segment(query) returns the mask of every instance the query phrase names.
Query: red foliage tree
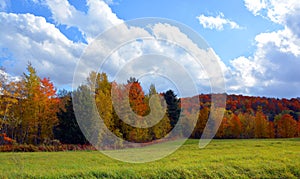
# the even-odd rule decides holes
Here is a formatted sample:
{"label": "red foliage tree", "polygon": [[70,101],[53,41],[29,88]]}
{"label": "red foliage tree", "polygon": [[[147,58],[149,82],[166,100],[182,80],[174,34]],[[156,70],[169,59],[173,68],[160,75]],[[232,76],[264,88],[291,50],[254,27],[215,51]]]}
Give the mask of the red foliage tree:
{"label": "red foliage tree", "polygon": [[289,114],[285,114],[281,116],[281,117],[277,122],[277,136],[280,137],[284,138],[295,137],[297,133],[297,121]]}
{"label": "red foliage tree", "polygon": [[139,82],[138,81],[134,81],[127,84],[127,88],[129,88],[129,99],[130,105],[133,111],[137,114],[141,116],[144,116],[148,110],[148,106],[145,102],[145,96],[141,86]]}

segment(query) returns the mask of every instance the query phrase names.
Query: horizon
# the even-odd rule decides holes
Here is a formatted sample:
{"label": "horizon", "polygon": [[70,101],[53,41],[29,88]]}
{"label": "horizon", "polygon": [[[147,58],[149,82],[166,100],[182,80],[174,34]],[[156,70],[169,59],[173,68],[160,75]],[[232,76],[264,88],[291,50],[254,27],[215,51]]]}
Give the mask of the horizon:
{"label": "horizon", "polygon": [[[205,95],[209,95],[216,94],[216,95],[220,94],[224,94],[227,96],[241,96],[245,97],[262,98],[278,99],[280,100],[285,99],[289,100],[294,99],[300,99],[300,96],[288,97],[267,96],[261,95],[247,95],[240,93],[229,93],[226,91],[222,93],[210,93],[200,92],[196,94],[188,96],[183,96],[185,97],[180,96],[178,90],[173,88],[168,88],[164,90],[159,90],[157,89],[155,84],[153,83],[146,84],[144,83],[142,84],[137,78],[137,82],[139,82],[145,95],[147,95],[149,94],[149,90],[151,85],[154,85],[158,93],[162,94],[169,90],[172,90],[178,98],[192,98],[198,96]],[[54,84],[56,91],[57,96],[59,93],[60,92],[65,90],[67,92],[74,92],[77,88],[76,89],[68,88],[56,88],[55,83]],[[8,82],[11,81],[18,81],[22,79],[23,77],[23,75],[19,77],[6,77],[9,79]],[[126,85],[126,83],[118,83],[122,85]],[[46,77],[40,77],[40,79],[44,78],[48,78]],[[109,81],[111,83],[116,81]],[[4,72],[1,70],[0,68],[0,72]],[[8,75],[10,74],[6,74],[4,75]],[[0,94],[1,96],[1,92]]]}

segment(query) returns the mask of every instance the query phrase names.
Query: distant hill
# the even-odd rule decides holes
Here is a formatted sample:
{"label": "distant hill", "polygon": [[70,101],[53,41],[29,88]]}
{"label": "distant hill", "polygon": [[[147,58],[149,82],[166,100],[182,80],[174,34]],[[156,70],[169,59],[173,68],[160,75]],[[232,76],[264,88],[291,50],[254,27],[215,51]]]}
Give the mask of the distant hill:
{"label": "distant hill", "polygon": [[[294,117],[297,121],[300,114],[300,97],[296,98],[287,99],[285,98],[280,99],[278,98],[258,97],[238,95],[230,94],[232,95],[227,95],[226,104],[226,110],[229,110],[236,114],[240,113],[251,112],[255,113],[260,105],[261,108],[262,106],[263,113],[268,116],[268,120],[273,121],[275,116],[282,113],[288,113]],[[200,103],[201,108],[210,104],[211,99],[211,95],[209,94],[202,94],[198,96],[200,101],[201,101],[201,105]]]}

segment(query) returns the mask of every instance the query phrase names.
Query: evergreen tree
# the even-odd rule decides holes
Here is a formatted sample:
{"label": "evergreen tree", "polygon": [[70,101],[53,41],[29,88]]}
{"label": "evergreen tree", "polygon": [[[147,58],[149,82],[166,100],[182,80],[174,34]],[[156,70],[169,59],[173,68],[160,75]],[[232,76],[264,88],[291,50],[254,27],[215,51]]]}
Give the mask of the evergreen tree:
{"label": "evergreen tree", "polygon": [[167,110],[168,116],[170,120],[171,127],[173,128],[175,126],[179,119],[181,109],[180,104],[180,99],[177,98],[177,97],[172,90],[168,90],[165,94],[164,92],[164,97],[166,101],[167,106]]}
{"label": "evergreen tree", "polygon": [[59,125],[55,127],[54,132],[55,138],[59,140],[61,142],[65,144],[85,144],[88,142],[87,141],[82,133],[80,128],[76,120],[73,108],[71,93],[69,92],[63,91],[65,92],[61,92],[60,97],[63,102],[64,102],[63,106],[60,110],[57,115],[59,120]]}

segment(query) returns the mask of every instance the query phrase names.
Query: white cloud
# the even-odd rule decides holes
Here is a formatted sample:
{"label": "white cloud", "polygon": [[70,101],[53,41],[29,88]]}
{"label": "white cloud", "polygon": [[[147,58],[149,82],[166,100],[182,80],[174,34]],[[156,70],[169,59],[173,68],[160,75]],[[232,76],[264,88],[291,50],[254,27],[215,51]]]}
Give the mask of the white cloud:
{"label": "white cloud", "polygon": [[111,5],[118,5],[120,3],[114,0],[104,0],[106,4]]}
{"label": "white cloud", "polygon": [[291,28],[284,28],[283,30],[279,30],[274,32],[258,34],[255,38],[257,45],[258,48],[264,48],[267,44],[271,44],[281,52],[284,53],[290,53],[296,56],[296,57],[300,56],[300,39],[289,29]]}
{"label": "white cloud", "polygon": [[[130,26],[120,25],[107,33],[102,34],[101,39],[96,39],[88,48],[79,65],[78,72],[78,78],[76,75],[76,84],[80,84],[86,78],[81,76],[81,72],[85,72],[84,74],[88,75],[88,71],[93,70],[98,70],[99,66],[107,55],[108,52],[111,56],[106,59],[102,67],[109,76],[113,77],[123,68],[130,64],[132,60],[145,56],[149,61],[148,55],[157,55],[161,58],[166,57],[178,64],[187,71],[184,71],[191,76],[195,83],[196,87],[200,88],[199,92],[203,92],[203,87],[208,93],[210,90],[210,81],[215,85],[213,90],[223,90],[216,85],[223,85],[222,80],[218,83],[219,78],[223,79],[221,73],[226,67],[216,55],[212,49],[208,48],[200,49],[206,44],[197,44],[185,34],[177,27],[167,23],[155,23],[151,20],[152,25],[145,28],[134,27]],[[132,66],[127,67],[128,73],[132,76],[139,77],[139,74],[154,74],[158,72],[162,74],[170,74],[169,78],[174,80],[183,86],[190,86],[190,84],[182,85],[189,82],[184,76],[179,68],[174,67],[170,61],[153,59],[157,61],[156,68],[151,66],[152,62],[146,63],[141,63],[137,62],[132,64]],[[192,88],[185,88],[185,94],[192,92]],[[125,75],[121,75],[124,83],[129,77]],[[164,90],[170,89],[170,86],[164,86]],[[122,44],[115,52],[114,49],[121,44]],[[140,39],[136,41],[131,41],[136,38]],[[193,53],[194,57],[186,52]],[[221,66],[220,71],[217,71],[219,66]],[[147,24],[147,20],[143,21],[143,23]],[[208,75],[205,71],[206,69],[209,74]],[[182,49],[183,46],[187,49]],[[163,88],[161,85],[160,90]],[[192,36],[194,34],[188,34]],[[101,51],[97,50],[101,48]],[[114,78],[110,80],[115,80]]]}
{"label": "white cloud", "polygon": [[287,21],[290,17],[295,15],[299,13],[298,12],[300,8],[300,4],[298,0],[290,0],[286,1],[278,0],[245,0],[245,5],[247,9],[255,15],[259,15],[267,18],[276,23],[283,24],[287,23]]}
{"label": "white cloud", "polygon": [[279,1],[275,0],[271,1],[254,1],[245,1],[246,8],[255,15],[259,15],[264,17],[275,23],[282,25],[283,29],[271,32],[266,32],[258,34],[255,38],[256,46],[256,50],[253,55],[246,57],[239,57],[231,61],[232,70],[231,73],[233,74],[230,87],[231,92],[238,92],[250,94],[283,97],[295,97],[300,95],[299,91],[300,81],[299,79],[300,73],[299,69],[300,65],[300,28],[297,20],[300,16],[299,5],[298,1]]}
{"label": "white cloud", "polygon": [[1,79],[0,80],[4,80],[1,82],[5,82],[3,83],[14,81],[14,82],[19,81],[21,80],[20,76],[13,76],[9,74],[4,70],[0,68],[0,75]]}
{"label": "white cloud", "polygon": [[[0,23],[1,27],[0,40],[0,50],[5,49],[5,54],[1,54],[2,65],[4,66],[11,75],[21,75],[25,70],[27,63],[30,61],[37,70],[39,75],[43,77],[50,77],[59,88],[64,87],[70,87],[72,82],[74,70],[81,54],[87,45],[83,43],[75,43],[62,34],[56,26],[46,21],[44,17],[39,17],[32,14],[19,14],[0,12]],[[88,43],[89,43],[100,33],[116,24],[124,22],[114,14],[106,3],[102,1],[92,0],[87,0],[88,12],[86,13],[79,11],[66,0],[58,0],[54,1],[48,1],[46,2],[34,1],[34,3],[42,5],[47,4],[53,16],[52,18],[59,24],[77,27],[87,39]]]}
{"label": "white cloud", "polygon": [[[124,22],[113,13],[108,5],[104,1],[90,0],[87,1],[88,10],[85,12],[79,11],[66,0],[56,0],[54,1],[45,1],[52,14],[52,17],[56,23],[78,28],[87,38],[88,45],[81,43],[75,43],[64,36],[54,24],[47,22],[45,18],[36,16],[32,14],[26,14],[0,13],[0,23],[2,27],[0,35],[0,49],[8,49],[6,54],[12,54],[11,56],[7,55],[2,63],[10,74],[17,75],[22,75],[29,60],[36,68],[40,76],[50,77],[58,87],[67,86],[72,82],[74,69],[85,47],[92,44],[92,42],[98,34],[115,25]],[[91,49],[86,59],[81,61],[82,67],[80,75],[86,77],[91,69],[99,68],[99,58],[108,51],[111,52],[120,44],[127,42],[111,56],[111,61],[106,63],[107,70],[111,73],[115,72],[131,59],[141,56],[148,53],[160,54],[176,60],[186,68],[196,80],[203,82],[207,82],[207,77],[201,69],[201,65],[194,62],[192,58],[186,53],[182,53],[174,45],[157,40],[161,38],[163,39],[174,40],[178,43],[184,44],[195,53],[204,58],[211,59],[216,55],[211,49],[201,51],[186,34],[182,33],[178,28],[170,25],[157,23],[147,30],[142,28],[123,25],[107,34],[104,38],[105,46],[93,46],[97,49]],[[147,37],[153,40],[136,41],[136,43],[128,43],[127,39],[141,38],[142,37]],[[169,68],[173,74],[178,75],[178,79],[181,79],[179,73]],[[217,61],[225,66],[218,57]],[[170,88],[165,85],[165,89]],[[34,3],[39,3],[39,0]],[[180,81],[185,83],[185,80]]]}
{"label": "white cloud", "polygon": [[231,61],[232,68],[232,75],[229,87],[230,92],[257,95],[261,95],[281,97],[295,97],[300,95],[298,89],[300,82],[298,78],[300,75],[299,67],[300,65],[300,58],[296,56],[291,52],[286,52],[282,51],[281,46],[276,46],[276,44],[268,41],[263,41],[261,42],[257,42],[257,50],[253,56],[247,57],[239,57]]}
{"label": "white cloud", "polygon": [[[300,95],[298,91],[300,84],[299,78],[300,72],[299,68],[300,64],[300,27],[298,19],[300,19],[299,3],[291,0],[286,2],[274,1],[259,1],[255,2],[245,1],[246,7],[255,15],[260,15],[276,23],[280,24],[283,28],[277,31],[258,34],[255,39],[257,49],[254,54],[248,57],[242,56],[232,60],[228,68],[218,57],[214,59],[221,67],[225,75],[229,92],[259,95],[288,96],[294,97]],[[0,50],[7,49],[3,64],[11,75],[21,75],[28,61],[32,62],[41,76],[50,77],[59,87],[71,84],[75,66],[82,52],[87,45],[82,43],[75,43],[67,38],[52,24],[46,21],[44,17],[40,17],[29,14],[17,14],[1,12],[0,17],[1,30],[0,35]],[[104,1],[91,0],[87,1],[88,11],[84,12],[79,11],[67,1],[60,0],[50,1],[46,1],[56,23],[78,28],[85,36],[89,45],[98,34],[115,25],[123,22],[112,11]],[[200,65],[195,64],[192,58],[169,44],[149,40],[143,42],[137,41],[121,48],[112,55],[111,60],[106,66],[108,71],[114,72],[130,58],[136,58],[147,53],[167,54],[172,58],[177,59],[186,69],[190,69],[190,73],[196,81],[203,84],[208,82],[208,77],[203,70],[199,70],[201,65],[209,71],[214,71],[213,67],[209,67],[205,61]],[[217,56],[211,48],[205,52],[200,50],[188,36],[175,27],[163,23],[154,25],[149,29],[135,28],[124,25],[120,29],[109,34],[106,38],[106,49],[101,47],[102,51],[110,51],[115,48],[118,43],[141,36],[167,39],[172,41],[176,38],[176,43],[185,44],[188,49],[198,55],[212,60],[212,56]],[[241,28],[237,23],[225,18],[222,13],[215,17],[200,15],[198,18],[200,23],[206,28],[221,30],[228,28]],[[83,62],[85,67],[98,67],[97,60],[92,59]],[[91,69],[86,68],[83,73]]]}
{"label": "white cloud", "polygon": [[112,11],[110,7],[102,0],[87,0],[88,11],[86,13],[79,11],[66,0],[46,0],[46,2],[53,15],[53,19],[59,24],[64,24],[64,25],[77,27],[83,34],[87,38],[86,41],[90,42],[97,36],[101,33],[114,25],[120,24],[124,20],[119,19]]}
{"label": "white cloud", "polygon": [[232,71],[231,72],[231,76],[229,77],[230,81],[228,79],[228,90],[231,91],[236,91],[241,92],[245,94],[249,94],[252,87],[257,86],[259,82],[255,75],[259,73],[260,75],[264,74],[265,70],[264,68],[257,63],[257,59],[250,59],[243,56],[242,56],[235,59],[230,62],[234,70]]}
{"label": "white cloud", "polygon": [[227,26],[231,29],[239,29],[243,28],[241,27],[235,22],[225,18],[223,13],[221,13],[215,17],[211,16],[206,16],[202,14],[196,18],[198,19],[200,24],[205,28],[220,30],[224,30],[224,27]]}
{"label": "white cloud", "polygon": [[72,72],[74,69],[76,60],[78,59],[85,45],[86,44],[74,43],[69,40],[52,24],[46,22],[45,18],[35,16],[31,14],[16,14],[0,12],[0,23],[2,28],[0,35],[0,48],[6,48],[13,55],[9,58],[4,60],[2,63],[6,68],[9,73],[16,75],[21,75],[29,61],[37,68],[39,73],[41,76],[50,77],[59,85],[66,84],[70,84],[72,79]]}
{"label": "white cloud", "polygon": [[[185,68],[190,70],[191,76],[193,76],[195,80],[206,80],[206,83],[201,85],[206,87],[208,80],[210,80],[210,86],[214,91],[219,90],[222,92],[224,86],[223,81],[223,73],[228,69],[225,65],[216,54],[213,49],[207,47],[207,44],[196,43],[192,40],[197,40],[188,37],[193,34],[185,34],[181,32],[179,28],[167,24],[163,24],[159,23],[154,26],[153,29],[154,36],[158,38],[164,38],[169,40],[181,46],[186,48],[185,50],[193,55],[194,60],[190,60],[184,55],[175,54],[174,59],[178,59],[178,62],[184,66]],[[199,48],[199,46],[206,46],[206,48]],[[204,76],[203,73],[207,73]]]}
{"label": "white cloud", "polygon": [[259,15],[259,11],[264,8],[266,7],[266,5],[265,0],[245,0],[245,5],[249,11],[250,11],[255,15]]}

